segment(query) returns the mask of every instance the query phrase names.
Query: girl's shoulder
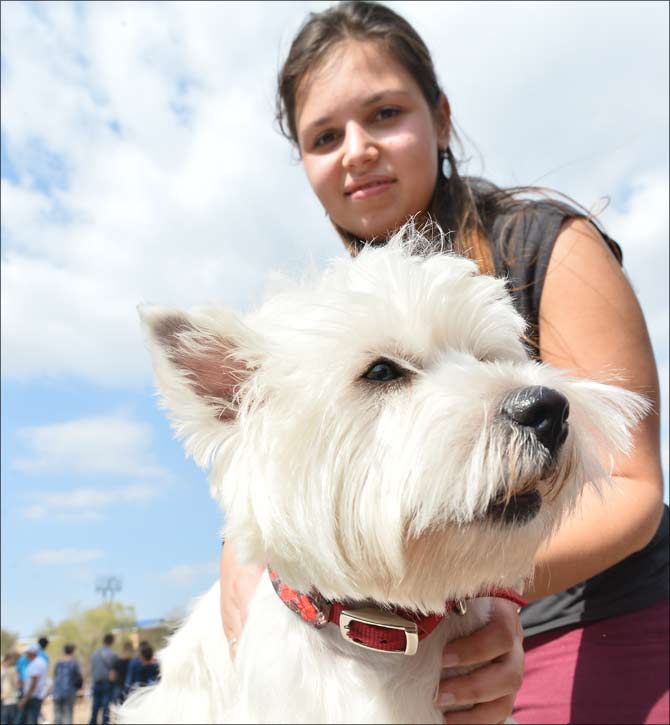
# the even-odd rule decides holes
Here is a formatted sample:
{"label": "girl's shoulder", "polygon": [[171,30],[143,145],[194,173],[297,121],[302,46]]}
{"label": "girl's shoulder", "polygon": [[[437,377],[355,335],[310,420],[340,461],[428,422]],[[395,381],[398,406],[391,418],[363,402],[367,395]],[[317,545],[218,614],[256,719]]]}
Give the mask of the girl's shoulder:
{"label": "girl's shoulder", "polygon": [[547,194],[540,198],[516,197],[511,189],[510,195],[499,204],[491,218],[487,229],[494,254],[496,267],[504,267],[506,272],[512,268],[536,263],[545,268],[559,234],[568,220],[579,218],[585,219],[596,228],[617,260],[621,264],[623,260],[622,250],[618,243],[607,234],[601,224],[593,214],[576,204],[563,199],[559,193],[554,196]]}
{"label": "girl's shoulder", "polygon": [[490,244],[496,276],[505,277],[515,306],[528,323],[529,352],[533,355],[538,354],[539,314],[540,302],[551,256],[560,235],[573,219],[584,219],[596,229],[620,266],[623,260],[621,248],[604,230],[598,222],[588,211],[559,198],[517,198],[502,191],[500,195],[502,200],[495,212],[489,219],[486,230]]}

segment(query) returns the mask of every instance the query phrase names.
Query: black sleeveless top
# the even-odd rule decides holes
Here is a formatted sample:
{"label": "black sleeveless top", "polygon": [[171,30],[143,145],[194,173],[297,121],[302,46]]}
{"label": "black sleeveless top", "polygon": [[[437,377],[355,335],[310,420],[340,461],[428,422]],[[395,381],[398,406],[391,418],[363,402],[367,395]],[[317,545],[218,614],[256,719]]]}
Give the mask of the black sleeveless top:
{"label": "black sleeveless top", "polygon": [[[593,621],[642,609],[669,596],[668,572],[669,568],[669,512],[666,504],[659,528],[648,545],[611,568],[564,591],[531,603],[522,610],[521,619],[526,637],[560,627]],[[508,285],[518,310],[529,323],[529,337],[537,341],[539,307],[545,274],[561,224],[568,218],[586,216],[581,212],[560,202],[537,201],[497,217],[488,230],[494,253],[494,261],[497,275],[509,277]],[[621,264],[622,254],[619,245],[600,230],[609,247]],[[529,345],[529,351],[537,358],[537,348]]]}

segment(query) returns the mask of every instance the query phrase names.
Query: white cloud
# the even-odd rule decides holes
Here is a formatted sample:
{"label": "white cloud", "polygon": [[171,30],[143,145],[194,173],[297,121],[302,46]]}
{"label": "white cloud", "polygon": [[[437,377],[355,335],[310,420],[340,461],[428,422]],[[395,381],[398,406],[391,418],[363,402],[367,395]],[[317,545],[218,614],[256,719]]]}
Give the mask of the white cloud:
{"label": "white cloud", "polygon": [[126,505],[148,501],[159,495],[159,489],[155,486],[144,484],[134,484],[122,487],[90,488],[78,488],[55,492],[51,491],[41,491],[30,494],[32,498],[38,502],[25,508],[21,511],[25,517],[34,520],[48,519],[62,521],[82,521],[99,520],[103,518],[103,510],[115,505]]}
{"label": "white cloud", "polygon": [[69,511],[55,510],[42,505],[37,504],[25,507],[21,511],[22,515],[27,519],[37,521],[44,520],[69,522],[88,521],[100,521],[103,517],[99,510],[81,510]]}
{"label": "white cloud", "polygon": [[602,217],[604,223],[624,249],[624,264],[645,313],[646,320],[659,362],[667,359],[668,352],[669,306],[668,280],[670,225],[669,220],[670,188],[667,173],[663,174],[650,173],[631,178],[628,186],[629,197],[623,209],[619,210],[612,206],[606,210]]}
{"label": "white cloud", "polygon": [[[534,183],[538,180],[578,197],[587,207],[598,197],[616,191],[612,182],[646,166],[666,167],[668,150],[667,126],[668,68],[666,61],[668,42],[668,4],[622,2],[603,5],[598,2],[444,2],[438,14],[434,3],[412,1],[393,4],[416,26],[432,51],[437,71],[451,99],[453,116],[483,155],[485,173],[506,183]],[[620,50],[625,47],[634,50],[635,60]],[[482,171],[478,159],[472,169]]]}
{"label": "white cloud", "polygon": [[[149,368],[135,308],[144,301],[190,305],[214,300],[243,306],[259,292],[268,266],[286,267],[300,250],[324,248],[315,231],[325,224],[298,168],[289,166],[289,149],[272,128],[272,98],[275,62],[269,54],[266,63],[246,64],[247,50],[229,29],[251,21],[254,36],[265,29],[253,27],[263,8],[212,4],[193,9],[190,5],[98,4],[77,9],[65,4],[43,6],[39,23],[29,5],[10,9],[3,24],[3,109],[15,109],[3,116],[7,152],[20,173],[18,181],[3,184],[3,217],[6,252],[2,270],[3,375],[17,379],[72,374],[107,384],[132,384],[147,376]],[[35,137],[66,162],[64,189],[51,189],[49,199],[35,184],[35,170],[27,158]],[[283,211],[303,199],[306,214],[296,230]],[[193,109],[187,126],[171,109],[180,87],[186,88],[178,102]],[[271,12],[263,23],[276,34]],[[284,14],[303,15],[283,5]],[[51,112],[42,113],[47,98]]]}
{"label": "white cloud", "polygon": [[[28,473],[57,472],[70,472],[86,474],[118,474],[136,476],[156,476],[166,473],[153,462],[149,449],[152,431],[150,425],[115,416],[97,416],[47,425],[19,429],[18,435],[29,450],[29,455],[14,459],[13,464],[16,469]],[[89,502],[97,496],[97,502],[106,497],[104,492],[87,491]],[[144,490],[140,487],[133,490],[139,491]],[[79,489],[80,493],[86,489]]]}
{"label": "white cloud", "polygon": [[182,564],[174,566],[167,572],[159,577],[162,582],[180,587],[186,587],[191,586],[200,580],[206,579],[211,580],[215,579],[218,575],[218,562],[205,562],[207,563],[189,564]]}
{"label": "white cloud", "polygon": [[41,550],[32,554],[30,558],[33,563],[39,565],[59,566],[64,565],[70,566],[92,561],[102,558],[104,555],[104,551],[97,549],[89,549],[69,548],[45,550]]}

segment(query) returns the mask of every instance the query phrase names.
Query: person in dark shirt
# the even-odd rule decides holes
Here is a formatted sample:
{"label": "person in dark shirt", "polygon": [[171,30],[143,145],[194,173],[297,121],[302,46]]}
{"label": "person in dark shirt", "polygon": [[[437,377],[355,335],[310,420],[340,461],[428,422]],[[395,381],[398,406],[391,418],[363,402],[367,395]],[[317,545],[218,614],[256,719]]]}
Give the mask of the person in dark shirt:
{"label": "person in dark shirt", "polygon": [[131,642],[125,641],[122,647],[122,656],[118,658],[113,668],[115,672],[114,684],[112,702],[120,704],[124,701],[127,693],[126,681],[130,663],[133,658],[133,646]]}
{"label": "person in dark shirt", "polygon": [[79,662],[74,655],[76,647],[72,642],[64,645],[64,656],[56,662],[54,670],[52,696],[54,712],[54,722],[65,725],[73,722],[73,713],[77,692],[83,685],[83,679]]}
{"label": "person in dark shirt", "polygon": [[119,656],[111,649],[115,638],[112,633],[107,633],[103,639],[103,646],[96,650],[91,657],[92,707],[89,725],[96,725],[98,720],[98,714],[102,709],[102,719],[103,725],[108,725],[114,685],[114,667]]}
{"label": "person in dark shirt", "polygon": [[[138,677],[141,664],[141,657],[138,655],[131,658],[128,664],[127,673],[126,672],[124,691],[126,695],[127,695],[133,686],[139,682]],[[140,650],[149,644],[146,640],[142,640],[139,644]]]}
{"label": "person in dark shirt", "polygon": [[153,684],[159,679],[159,665],[154,659],[154,651],[150,644],[145,644],[140,650],[140,667],[138,668],[137,683],[141,687]]}

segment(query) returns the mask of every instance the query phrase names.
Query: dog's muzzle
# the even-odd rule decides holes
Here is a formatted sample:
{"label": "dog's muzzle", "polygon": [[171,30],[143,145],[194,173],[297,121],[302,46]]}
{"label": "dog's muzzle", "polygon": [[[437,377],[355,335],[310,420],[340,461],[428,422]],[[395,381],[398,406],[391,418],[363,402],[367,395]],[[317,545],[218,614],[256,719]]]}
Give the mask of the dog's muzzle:
{"label": "dog's muzzle", "polygon": [[[541,386],[530,386],[515,390],[508,394],[501,403],[500,411],[502,416],[508,423],[524,432],[528,438],[539,444],[545,453],[542,467],[545,473],[552,467],[561,448],[567,439],[568,431],[569,403],[566,397],[554,389]],[[542,506],[542,496],[534,485],[525,484],[515,491],[504,491],[490,503],[486,511],[487,518],[509,525],[523,525],[535,518]]]}
{"label": "dog's muzzle", "polygon": [[491,503],[486,510],[486,515],[495,521],[510,525],[522,525],[532,520],[539,512],[542,505],[542,497],[538,490],[534,490],[507,498],[502,498]]}
{"label": "dog's muzzle", "polygon": [[537,440],[547,451],[553,460],[568,436],[569,401],[561,393],[551,388],[540,386],[532,386],[516,390],[509,394],[502,402],[501,409],[502,414],[514,424],[523,428],[534,436]]}

